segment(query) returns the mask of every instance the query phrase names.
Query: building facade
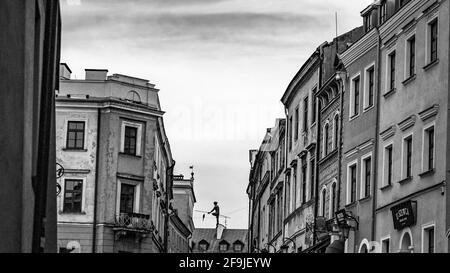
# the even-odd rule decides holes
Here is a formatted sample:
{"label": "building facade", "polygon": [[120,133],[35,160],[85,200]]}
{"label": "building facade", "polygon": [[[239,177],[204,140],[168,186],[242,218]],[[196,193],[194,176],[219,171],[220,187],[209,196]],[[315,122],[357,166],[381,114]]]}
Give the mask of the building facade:
{"label": "building facade", "polygon": [[66,64],[62,64],[60,87],[56,101],[56,133],[57,161],[64,169],[64,173],[58,180],[61,191],[57,199],[58,209],[58,244],[61,252],[93,252],[106,253],[135,252],[164,252],[168,250],[170,214],[169,202],[171,198],[173,166],[174,165],[168,140],[164,130],[163,115],[158,97],[158,90],[149,81],[118,74],[107,76],[107,70],[87,69],[85,80],[75,80],[70,77],[70,70]]}
{"label": "building facade", "polygon": [[55,190],[56,186],[55,133],[55,105],[54,94],[58,87],[58,71],[60,51],[60,39],[61,23],[59,1],[55,0],[6,0],[0,2],[0,76],[0,114],[2,118],[2,129],[0,135],[1,150],[0,155],[0,171],[2,178],[0,185],[0,252],[23,253],[36,252],[56,252],[56,203]]}
{"label": "building facade", "polygon": [[193,234],[192,243],[192,253],[246,253],[249,251],[246,243],[248,240],[248,230],[244,229],[226,229],[222,224],[218,224],[216,229],[196,229]]}

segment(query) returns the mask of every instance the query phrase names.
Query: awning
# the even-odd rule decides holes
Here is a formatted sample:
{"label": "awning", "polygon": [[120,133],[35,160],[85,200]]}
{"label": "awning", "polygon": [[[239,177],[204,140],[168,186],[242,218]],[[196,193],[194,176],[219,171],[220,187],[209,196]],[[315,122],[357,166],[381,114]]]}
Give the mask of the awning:
{"label": "awning", "polygon": [[345,251],[345,244],[343,240],[335,240],[334,242],[329,245],[326,249],[325,253],[344,253]]}

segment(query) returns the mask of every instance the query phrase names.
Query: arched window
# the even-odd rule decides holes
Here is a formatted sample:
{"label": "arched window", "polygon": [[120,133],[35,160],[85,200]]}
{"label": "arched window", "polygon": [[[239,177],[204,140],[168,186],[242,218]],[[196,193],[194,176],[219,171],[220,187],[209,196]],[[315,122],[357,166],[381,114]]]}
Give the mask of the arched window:
{"label": "arched window", "polygon": [[339,131],[339,114],[336,114],[334,118],[334,149],[337,149],[338,147]]}
{"label": "arched window", "polygon": [[321,199],[321,215],[324,216],[325,216],[326,206],[326,189],[324,189],[322,190]]}
{"label": "arched window", "polygon": [[330,218],[333,218],[336,211],[336,194],[337,196],[336,188],[336,184],[335,181],[332,185],[331,190],[330,213]]}
{"label": "arched window", "polygon": [[329,123],[325,124],[324,131],[324,137],[323,135],[324,141],[324,156],[328,155],[329,149],[328,150],[329,140],[329,124],[327,124]]}
{"label": "arched window", "polygon": [[139,94],[135,91],[130,91],[127,96],[127,100],[128,100],[132,102],[139,103],[141,103],[141,99]]}

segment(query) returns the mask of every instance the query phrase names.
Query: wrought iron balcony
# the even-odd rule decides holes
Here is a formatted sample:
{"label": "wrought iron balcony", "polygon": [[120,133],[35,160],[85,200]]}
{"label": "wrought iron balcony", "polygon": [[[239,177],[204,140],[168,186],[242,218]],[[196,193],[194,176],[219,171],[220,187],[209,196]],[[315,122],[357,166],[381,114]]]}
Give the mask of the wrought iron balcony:
{"label": "wrought iron balcony", "polygon": [[154,230],[154,226],[150,218],[150,215],[141,214],[133,213],[120,213],[117,217],[116,215],[115,224],[115,229],[119,229],[123,230],[134,231],[144,233],[150,233]]}

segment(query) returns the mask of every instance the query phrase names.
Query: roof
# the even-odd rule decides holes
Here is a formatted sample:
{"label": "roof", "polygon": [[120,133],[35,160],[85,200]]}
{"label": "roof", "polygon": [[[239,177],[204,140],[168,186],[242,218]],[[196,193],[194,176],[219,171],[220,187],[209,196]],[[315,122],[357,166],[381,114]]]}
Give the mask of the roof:
{"label": "roof", "polygon": [[216,229],[195,229],[192,237],[192,241],[195,245],[193,247],[194,252],[198,252],[198,243],[203,240],[209,243],[209,249],[205,252],[214,253],[219,252],[219,244],[224,241],[228,242],[231,246],[229,250],[231,252],[233,252],[232,246],[235,242],[239,242],[244,245],[243,252],[246,252],[245,247],[247,243],[248,229],[224,229],[221,239],[217,240],[216,235]]}

